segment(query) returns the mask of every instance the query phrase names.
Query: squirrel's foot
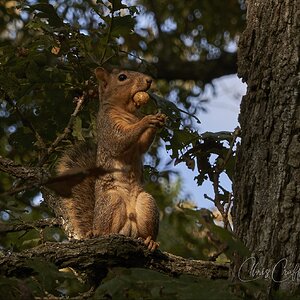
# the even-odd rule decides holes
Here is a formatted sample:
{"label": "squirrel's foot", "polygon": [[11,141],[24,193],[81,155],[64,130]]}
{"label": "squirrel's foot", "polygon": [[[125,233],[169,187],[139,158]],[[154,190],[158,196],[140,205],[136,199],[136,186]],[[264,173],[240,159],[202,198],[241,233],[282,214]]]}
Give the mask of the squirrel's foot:
{"label": "squirrel's foot", "polygon": [[159,246],[159,243],[154,241],[151,236],[148,236],[145,240],[142,238],[137,238],[142,241],[143,241],[143,242],[151,252],[155,251]]}

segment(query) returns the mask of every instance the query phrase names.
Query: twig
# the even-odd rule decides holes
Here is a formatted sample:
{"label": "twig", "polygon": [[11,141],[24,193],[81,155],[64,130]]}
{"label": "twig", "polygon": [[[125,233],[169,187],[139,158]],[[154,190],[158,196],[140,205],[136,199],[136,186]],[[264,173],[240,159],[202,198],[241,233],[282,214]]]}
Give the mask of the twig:
{"label": "twig", "polygon": [[75,119],[83,104],[85,100],[85,93],[77,99],[77,103],[74,112],[72,113],[67,125],[64,129],[63,131],[55,140],[47,150],[47,151],[42,157],[37,165],[38,166],[40,167],[41,166],[46,162],[49,156],[53,153],[60,142],[65,139],[70,132],[73,125]]}
{"label": "twig", "polygon": [[221,202],[220,200],[219,187],[224,193],[224,189],[220,186],[219,181],[220,174],[224,171],[225,167],[228,162],[233,151],[233,148],[235,144],[237,138],[240,134],[240,128],[238,127],[234,129],[233,135],[232,140],[231,140],[229,149],[223,162],[222,165],[216,165],[212,173],[212,179],[214,192],[215,196],[214,199],[211,198],[206,195],[205,194],[205,198],[211,200],[215,205],[219,211],[222,216],[224,224],[224,228],[228,229],[229,231],[233,231],[232,230],[228,217],[232,200],[231,197],[231,193],[229,196],[228,205],[227,209]]}
{"label": "twig", "polygon": [[25,230],[26,231],[33,229],[39,230],[47,227],[58,227],[62,225],[60,220],[56,219],[43,219],[45,220],[40,220],[34,223],[28,223],[10,224],[0,223],[0,234],[5,233],[16,232]]}
{"label": "twig", "polygon": [[215,197],[214,202],[217,208],[220,212],[223,218],[225,217],[224,207],[223,206],[220,201],[219,196],[219,176],[220,174],[216,169],[214,173],[213,171],[213,187],[215,195]]}
{"label": "twig", "polygon": [[228,218],[231,207],[232,201],[232,195],[233,194],[229,193],[228,200],[228,204],[226,208],[225,209],[224,227],[228,229],[231,232],[233,232],[233,230],[229,221],[229,218]]}
{"label": "twig", "polygon": [[239,137],[241,131],[239,127],[236,127],[233,133],[233,137],[231,142],[230,145],[229,151],[228,151],[226,156],[222,165],[222,170],[220,171],[223,171],[227,163],[228,162],[233,151],[233,148],[235,144],[237,137]]}
{"label": "twig", "polygon": [[158,31],[160,39],[161,37],[162,39],[163,33],[161,29],[161,24],[163,23],[158,13],[157,6],[158,8],[160,4],[153,0],[149,2],[149,4],[151,8],[152,12],[154,16],[154,21]]}
{"label": "twig", "polygon": [[142,63],[143,64],[147,66],[151,64],[146,60],[139,56],[130,52],[124,50],[120,50],[117,52],[122,53],[123,53],[132,57],[141,61]]}
{"label": "twig", "polygon": [[35,188],[38,188],[42,185],[36,182],[32,183],[32,182],[29,184],[20,186],[9,190],[0,194],[0,197],[4,197],[11,196],[18,193],[22,192],[26,190],[31,190]]}
{"label": "twig", "polygon": [[110,23],[109,25],[107,34],[105,47],[100,61],[102,65],[107,52],[109,42],[111,37],[111,33],[114,19],[114,0],[112,0],[111,3],[111,16]]}
{"label": "twig", "polygon": [[186,114],[191,117],[195,119],[199,125],[201,123],[200,119],[194,115],[186,111],[179,108],[172,102],[155,94],[151,92],[148,92],[149,96],[153,99],[158,107],[159,107],[161,103],[165,102],[166,103],[175,110],[176,110],[182,113]]}

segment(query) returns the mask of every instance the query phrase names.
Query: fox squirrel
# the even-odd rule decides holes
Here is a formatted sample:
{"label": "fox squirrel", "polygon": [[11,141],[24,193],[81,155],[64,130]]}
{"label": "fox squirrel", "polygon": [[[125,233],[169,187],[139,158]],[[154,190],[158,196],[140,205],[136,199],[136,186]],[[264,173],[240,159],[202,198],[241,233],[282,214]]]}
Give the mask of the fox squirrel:
{"label": "fox squirrel", "polygon": [[150,250],[154,250],[159,246],[155,241],[158,233],[159,223],[159,212],[154,198],[143,190],[142,181],[142,156],[148,149],[153,141],[157,128],[163,126],[166,118],[164,114],[147,115],[142,118],[138,116],[137,109],[150,99],[146,91],[150,88],[152,81],[151,77],[132,71],[122,71],[115,69],[110,72],[103,68],[99,67],[94,71],[99,83],[99,110],[97,118],[97,146],[93,148],[86,144],[82,144],[66,151],[58,163],[57,170],[60,175],[72,170],[85,168],[100,167],[106,171],[103,175],[87,177],[72,189],[72,198],[62,198],[63,209],[67,215],[66,217],[68,230],[74,238],[81,239],[93,236],[107,235],[113,233],[117,233],[136,238],[142,238]]}

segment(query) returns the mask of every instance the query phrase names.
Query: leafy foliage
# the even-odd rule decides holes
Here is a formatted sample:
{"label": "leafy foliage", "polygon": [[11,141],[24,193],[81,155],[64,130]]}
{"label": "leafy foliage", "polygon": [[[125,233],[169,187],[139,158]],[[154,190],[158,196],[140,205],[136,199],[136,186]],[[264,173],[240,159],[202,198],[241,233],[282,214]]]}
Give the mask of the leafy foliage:
{"label": "leafy foliage", "polygon": [[93,299],[172,299],[243,299],[234,295],[230,291],[230,285],[225,281],[220,280],[214,281],[205,280],[192,276],[182,276],[179,278],[172,278],[154,271],[149,270],[133,269],[128,270],[120,269],[114,269],[108,276],[104,282],[97,290]]}
{"label": "leafy foliage", "polygon": [[72,297],[80,292],[83,292],[87,290],[87,286],[80,282],[77,277],[73,274],[71,270],[59,270],[52,264],[46,261],[45,261],[35,259],[28,261],[28,267],[34,270],[34,275],[29,277],[30,278],[22,279],[0,277],[0,289],[1,295],[5,295],[5,299],[11,300],[14,299],[35,299],[35,297],[61,297],[67,294]]}

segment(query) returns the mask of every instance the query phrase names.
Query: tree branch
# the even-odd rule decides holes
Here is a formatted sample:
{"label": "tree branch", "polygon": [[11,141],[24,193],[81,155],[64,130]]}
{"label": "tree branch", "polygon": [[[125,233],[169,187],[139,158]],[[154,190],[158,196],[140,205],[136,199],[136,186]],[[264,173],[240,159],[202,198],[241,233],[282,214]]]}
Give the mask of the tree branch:
{"label": "tree branch", "polygon": [[93,275],[95,278],[106,269],[110,267],[135,267],[151,269],[173,275],[189,274],[204,278],[217,279],[228,279],[229,266],[206,261],[195,260],[191,260],[176,256],[165,252],[157,251],[151,253],[141,241],[120,235],[110,235],[110,236],[78,241],[72,241],[68,243],[46,243],[34,248],[18,253],[13,253],[8,256],[0,257],[0,275],[20,277],[29,276],[33,271],[27,261],[34,258],[44,259],[55,264],[59,268],[70,267],[78,271]]}
{"label": "tree branch", "polygon": [[[164,79],[168,81],[175,80],[190,80],[201,81],[204,83],[209,83],[214,79],[223,76],[237,73],[237,57],[236,53],[229,53],[223,52],[219,58],[215,59],[207,60],[203,63],[199,61],[181,61],[177,58],[173,60],[169,56],[165,59],[161,56],[158,63],[154,64],[157,69],[157,73],[156,75],[158,79]],[[176,61],[176,63],[170,63],[170,61]]]}
{"label": "tree branch", "polygon": [[[58,176],[52,177],[45,170],[42,174],[42,168],[35,168],[36,170],[35,174],[31,178],[31,169],[18,166],[15,166],[12,170],[8,169],[8,173],[12,175],[18,175],[25,179],[32,179],[24,185],[15,188],[0,194],[2,196],[12,195],[22,191],[37,188],[44,186],[56,192],[58,195],[66,197],[71,197],[72,193],[72,188],[81,182],[86,178],[92,176],[97,176],[105,174],[109,172],[117,172],[126,173],[126,170],[118,169],[113,169],[109,171],[104,170],[102,167],[84,168],[76,168]],[[1,160],[7,160],[0,157],[0,171],[1,169]],[[8,160],[9,164],[14,164],[12,161]],[[23,170],[24,174],[20,174]],[[4,171],[7,170],[3,168]],[[15,173],[12,172],[15,171]],[[29,172],[29,174],[26,173]]]}
{"label": "tree branch", "polygon": [[42,176],[41,168],[31,167],[25,167],[15,163],[15,162],[9,159],[0,156],[0,171],[4,172],[15,177],[23,179],[40,179]]}

